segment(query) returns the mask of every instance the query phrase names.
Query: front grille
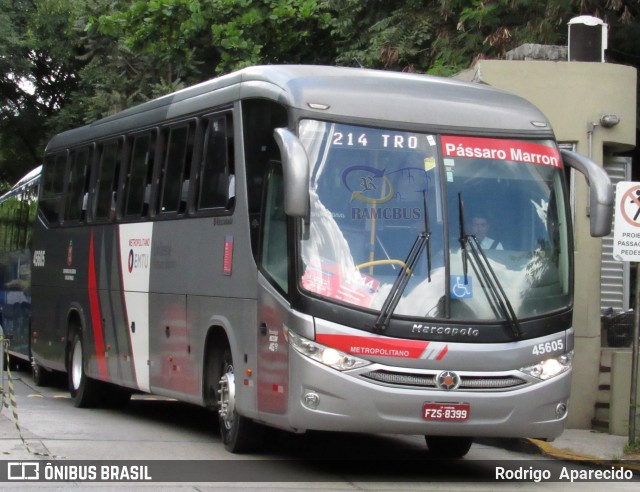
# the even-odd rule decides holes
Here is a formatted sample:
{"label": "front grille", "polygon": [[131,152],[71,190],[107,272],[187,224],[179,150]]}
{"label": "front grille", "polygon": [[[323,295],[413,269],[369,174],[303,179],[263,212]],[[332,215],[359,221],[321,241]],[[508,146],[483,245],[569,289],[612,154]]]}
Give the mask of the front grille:
{"label": "front grille", "polygon": [[479,376],[464,376],[466,377],[461,377],[462,381],[458,389],[482,390],[483,389],[508,389],[520,386],[521,385],[526,384],[526,381],[513,376],[498,376],[500,377],[493,376],[489,377]]}
{"label": "front grille", "polygon": [[406,386],[432,387],[436,387],[434,375],[406,374],[395,373],[379,370],[381,371],[375,371],[363,374],[364,377],[378,381],[390,384]]}
{"label": "front grille", "polygon": [[[383,370],[376,370],[361,375],[362,377],[389,385],[403,387],[425,388],[438,390],[436,383],[436,378],[438,373],[428,374],[395,372]],[[480,375],[467,375],[459,374],[461,382],[457,390],[486,391],[493,391],[513,389],[527,384],[527,381],[511,375],[490,376]]]}

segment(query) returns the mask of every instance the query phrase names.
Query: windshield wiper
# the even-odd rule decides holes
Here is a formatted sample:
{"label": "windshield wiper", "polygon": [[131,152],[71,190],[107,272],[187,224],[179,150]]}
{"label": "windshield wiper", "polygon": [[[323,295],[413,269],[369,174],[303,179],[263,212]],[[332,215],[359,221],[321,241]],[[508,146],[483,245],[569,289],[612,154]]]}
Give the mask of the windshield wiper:
{"label": "windshield wiper", "polygon": [[426,248],[427,262],[427,278],[430,283],[431,262],[430,241],[431,233],[429,223],[426,193],[423,189],[423,207],[425,231],[419,233],[410,250],[395,280],[375,322],[373,327],[375,331],[381,332],[387,329],[391,317],[397,306],[418,262],[422,250]]}
{"label": "windshield wiper", "polygon": [[480,275],[482,282],[487,288],[491,296],[493,305],[498,307],[500,311],[509,324],[513,337],[517,339],[521,338],[522,334],[517,316],[495,272],[475,235],[467,235],[464,226],[464,211],[462,198],[462,194],[458,193],[459,200],[460,240],[463,265],[464,284],[468,283],[467,275],[468,273],[468,254],[469,250],[474,260],[474,269]]}
{"label": "windshield wiper", "polygon": [[428,208],[426,196],[426,190],[422,190],[423,198],[423,205],[424,223],[426,238],[426,249],[427,271],[427,278],[428,282],[431,282],[431,254],[430,239],[431,233],[429,219]]}
{"label": "windshield wiper", "polygon": [[390,319],[401,298],[404,291],[413,273],[413,270],[423,249],[429,240],[429,234],[425,232],[421,232],[417,237],[412,246],[410,251],[387,296],[374,325],[374,329],[380,332],[386,330]]}

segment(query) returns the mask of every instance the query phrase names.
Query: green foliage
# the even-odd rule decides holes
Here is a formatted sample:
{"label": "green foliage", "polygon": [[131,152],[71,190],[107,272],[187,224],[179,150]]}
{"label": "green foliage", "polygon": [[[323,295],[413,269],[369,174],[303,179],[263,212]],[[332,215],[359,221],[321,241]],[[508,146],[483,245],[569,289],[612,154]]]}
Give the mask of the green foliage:
{"label": "green foliage", "polygon": [[31,227],[32,223],[35,218],[37,203],[30,194],[23,194],[14,196],[5,201],[0,202],[0,251],[12,251],[25,249],[31,241]]}
{"label": "green foliage", "polygon": [[95,6],[88,11],[83,31],[83,43],[87,50],[85,57],[86,64],[80,71],[85,121],[90,121],[133,105],[164,94],[213,76],[213,68],[217,62],[217,55],[212,48],[206,8],[207,2],[196,0],[160,0],[128,2],[121,0],[95,0]]}
{"label": "green foliage", "polygon": [[629,443],[625,444],[624,449],[624,453],[627,454],[631,454],[640,453],[640,438],[637,438],[633,443]]}
{"label": "green foliage", "polygon": [[610,25],[609,60],[640,66],[637,48],[640,44],[640,2],[636,0],[405,0],[0,0],[0,181],[13,182],[40,161],[45,143],[52,134],[96,119],[169,92],[248,65],[278,63],[332,64],[430,73],[448,76],[468,67],[475,59],[502,57],[505,52],[524,43],[566,44],[568,19],[583,14],[602,17]]}
{"label": "green foliage", "polygon": [[328,12],[324,12],[317,0],[212,0],[212,7],[218,16],[212,26],[213,42],[218,47],[221,57],[216,73],[227,72],[251,65],[274,63],[330,63],[334,55],[330,38],[327,31],[331,18]]}

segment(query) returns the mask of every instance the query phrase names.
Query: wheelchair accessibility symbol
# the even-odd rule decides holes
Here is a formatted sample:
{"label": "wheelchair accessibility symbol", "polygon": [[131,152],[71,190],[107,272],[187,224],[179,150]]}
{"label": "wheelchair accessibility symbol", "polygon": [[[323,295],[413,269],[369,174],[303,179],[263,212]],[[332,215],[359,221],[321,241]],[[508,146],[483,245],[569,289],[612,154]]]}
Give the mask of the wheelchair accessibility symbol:
{"label": "wheelchair accessibility symbol", "polygon": [[450,277],[450,295],[451,299],[465,299],[473,297],[472,277],[468,275],[466,277],[466,284],[464,275],[460,275],[458,276],[454,275]]}

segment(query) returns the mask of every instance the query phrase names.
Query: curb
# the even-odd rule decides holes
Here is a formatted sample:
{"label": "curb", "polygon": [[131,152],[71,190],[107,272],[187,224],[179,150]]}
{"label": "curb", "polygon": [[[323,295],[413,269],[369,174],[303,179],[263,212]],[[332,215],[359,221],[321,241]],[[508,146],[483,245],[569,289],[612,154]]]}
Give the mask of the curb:
{"label": "curb", "polygon": [[521,440],[528,442],[524,446],[531,449],[537,449],[538,453],[547,456],[557,459],[568,461],[587,462],[601,466],[609,467],[613,465],[634,471],[634,473],[640,473],[640,461],[634,460],[608,460],[589,455],[580,454],[570,450],[556,448],[549,442],[530,438]]}

